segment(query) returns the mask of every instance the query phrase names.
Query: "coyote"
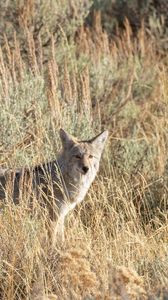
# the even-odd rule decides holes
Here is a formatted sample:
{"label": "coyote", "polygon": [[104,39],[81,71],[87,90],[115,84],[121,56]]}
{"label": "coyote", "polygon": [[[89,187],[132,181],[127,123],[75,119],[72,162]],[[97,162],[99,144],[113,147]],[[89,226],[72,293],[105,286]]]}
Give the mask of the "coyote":
{"label": "coyote", "polygon": [[62,151],[56,160],[35,167],[31,169],[25,168],[12,172],[5,170],[0,170],[0,199],[5,198],[7,193],[7,187],[12,185],[12,194],[10,194],[15,203],[20,203],[24,190],[27,186],[31,186],[34,196],[44,205],[45,204],[49,210],[50,217],[54,226],[52,238],[54,244],[57,236],[61,237],[62,241],[64,238],[64,220],[69,211],[73,209],[79,203],[83,200],[90,186],[94,179],[99,168],[99,163],[104,146],[108,136],[108,131],[103,132],[89,140],[79,141],[62,129],[60,129],[60,136],[62,143]]}

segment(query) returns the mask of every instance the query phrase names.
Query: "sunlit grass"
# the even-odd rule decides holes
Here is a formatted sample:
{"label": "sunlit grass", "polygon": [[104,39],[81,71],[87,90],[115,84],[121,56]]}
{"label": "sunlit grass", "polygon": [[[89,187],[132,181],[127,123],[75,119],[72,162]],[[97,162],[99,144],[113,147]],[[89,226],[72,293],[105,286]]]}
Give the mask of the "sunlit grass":
{"label": "sunlit grass", "polygon": [[[0,81],[0,99],[1,103],[0,120],[2,125],[0,140],[1,166],[7,168],[14,168],[22,166],[32,166],[55,158],[60,148],[58,129],[63,127],[80,139],[88,138],[103,129],[108,129],[110,133],[101,164],[99,173],[86,198],[66,219],[65,234],[65,243],[52,249],[48,233],[49,221],[47,212],[43,210],[35,199],[35,206],[32,211],[23,198],[21,205],[15,206],[8,195],[6,205],[2,204],[0,219],[0,298],[5,300],[20,299],[30,299],[35,300],[50,299],[146,299],[153,290],[167,286],[168,252],[167,240],[168,232],[167,207],[168,199],[167,184],[168,180],[167,161],[167,151],[168,139],[167,135],[168,121],[167,100],[168,96],[167,79],[167,70],[162,60],[156,54],[154,41],[142,35],[135,39],[130,35],[130,27],[127,23],[126,32],[112,44],[104,31],[94,32],[82,28],[77,39],[69,49],[69,56],[59,59],[57,55],[57,45],[48,50],[48,63],[44,63],[43,68],[37,63],[39,54],[32,50],[32,39],[28,44],[33,57],[28,61],[22,53],[22,46],[18,44],[21,54],[20,59],[16,53],[16,40],[14,45],[15,51],[12,57],[15,64],[12,69],[3,49],[0,59],[1,76]],[[66,41],[66,54],[70,42]]]}

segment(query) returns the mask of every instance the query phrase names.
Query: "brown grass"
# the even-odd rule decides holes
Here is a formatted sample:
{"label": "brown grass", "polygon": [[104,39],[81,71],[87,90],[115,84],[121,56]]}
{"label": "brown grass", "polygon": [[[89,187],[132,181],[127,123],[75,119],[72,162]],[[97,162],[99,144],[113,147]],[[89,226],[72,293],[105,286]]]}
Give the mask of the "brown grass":
{"label": "brown grass", "polygon": [[[168,100],[166,53],[164,59],[161,58],[154,40],[147,35],[143,23],[137,37],[133,37],[129,22],[125,22],[125,31],[112,42],[101,28],[100,16],[95,16],[94,29],[81,27],[73,42],[73,47],[63,35],[59,44],[55,45],[54,37],[50,35],[51,42],[46,54],[41,42],[37,43],[27,27],[27,38],[28,51],[26,56],[15,34],[11,44],[5,36],[5,45],[0,54],[0,92],[2,129],[0,141],[1,161],[3,167],[11,167],[33,165],[54,158],[60,147],[58,136],[58,130],[61,125],[80,138],[87,137],[101,129],[108,128],[110,134],[99,174],[83,203],[67,218],[65,244],[51,249],[46,227],[47,213],[36,203],[35,210],[31,211],[23,200],[19,206],[14,206],[9,195],[0,215],[0,258],[0,298],[5,300],[20,299],[98,299],[149,299],[149,294],[167,287],[168,282],[167,271],[168,266],[167,257],[168,253],[167,240],[168,232],[167,205],[168,201],[167,182],[167,150],[168,142],[167,133],[168,123],[167,98]],[[25,25],[29,21],[26,13]],[[162,299],[162,292],[158,292],[158,296]]]}

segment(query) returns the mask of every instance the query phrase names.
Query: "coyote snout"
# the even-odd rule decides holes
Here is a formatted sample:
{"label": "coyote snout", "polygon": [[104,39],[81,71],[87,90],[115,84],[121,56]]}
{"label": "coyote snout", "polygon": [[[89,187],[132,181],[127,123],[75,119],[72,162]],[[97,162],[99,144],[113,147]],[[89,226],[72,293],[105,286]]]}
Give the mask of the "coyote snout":
{"label": "coyote snout", "polygon": [[[51,218],[56,224],[54,225],[53,242],[58,234],[63,238],[63,234],[64,220],[69,211],[73,209],[77,204],[83,200],[90,186],[94,179],[99,168],[99,163],[104,146],[108,136],[108,132],[104,131],[92,139],[84,141],[79,141],[75,138],[67,133],[62,129],[60,129],[60,136],[62,143],[62,150],[58,158],[54,161],[49,162],[31,169],[32,170],[24,168],[16,172],[12,172],[12,176],[9,176],[11,172],[1,172],[0,177],[0,198],[5,198],[6,193],[5,190],[8,185],[9,187],[9,181],[11,182],[10,186],[13,187],[12,195],[15,202],[22,196],[22,183],[27,183],[27,180],[37,198],[42,197],[44,203],[48,206]],[[56,206],[58,209],[57,213],[54,211]]]}
{"label": "coyote snout", "polygon": [[[74,156],[76,157],[77,170],[83,175],[84,175],[89,171],[90,165],[91,162],[90,162],[87,154],[82,154],[84,155],[78,155]],[[91,159],[91,156],[90,157]]]}
{"label": "coyote snout", "polygon": [[89,168],[90,167],[84,166],[82,168],[83,173],[86,174],[88,172]]}

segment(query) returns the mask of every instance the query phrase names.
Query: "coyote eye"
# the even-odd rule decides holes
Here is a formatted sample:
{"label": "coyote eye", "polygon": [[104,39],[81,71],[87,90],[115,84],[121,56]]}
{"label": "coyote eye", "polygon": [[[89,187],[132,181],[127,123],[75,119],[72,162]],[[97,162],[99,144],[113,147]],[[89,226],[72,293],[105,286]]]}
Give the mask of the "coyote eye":
{"label": "coyote eye", "polygon": [[81,156],[79,155],[75,155],[75,158],[80,159],[81,159]]}
{"label": "coyote eye", "polygon": [[93,159],[93,155],[89,155],[90,160],[92,157]]}

